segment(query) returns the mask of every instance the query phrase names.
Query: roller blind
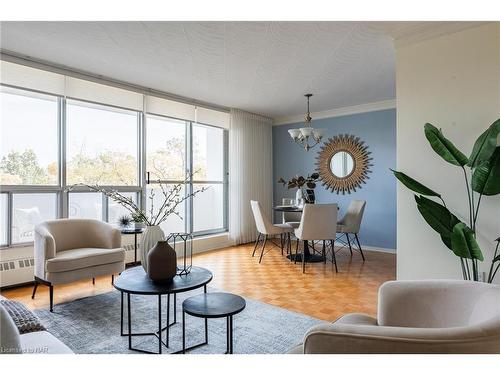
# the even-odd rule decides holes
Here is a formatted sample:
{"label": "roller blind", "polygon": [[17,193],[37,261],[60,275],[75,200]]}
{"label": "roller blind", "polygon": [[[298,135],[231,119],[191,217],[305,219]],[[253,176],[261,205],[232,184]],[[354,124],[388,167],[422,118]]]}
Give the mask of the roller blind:
{"label": "roller blind", "polygon": [[84,100],[126,108],[141,111],[143,110],[143,94],[118,88],[71,77],[67,77],[66,86],[66,96],[70,98]]}
{"label": "roller blind", "polygon": [[146,96],[146,106],[145,110],[147,113],[171,117],[191,121],[195,121],[195,106],[188,104],[174,101],[162,98],[151,96]]}
{"label": "roller blind", "polygon": [[4,61],[0,61],[0,81],[1,83],[23,88],[26,88],[39,91],[63,96],[65,91],[65,76],[60,74],[50,72],[21,65]]}
{"label": "roller blind", "polygon": [[225,112],[219,111],[214,110],[201,107],[196,107],[196,121],[199,123],[225,128],[225,129],[229,129],[230,118],[230,114]]}

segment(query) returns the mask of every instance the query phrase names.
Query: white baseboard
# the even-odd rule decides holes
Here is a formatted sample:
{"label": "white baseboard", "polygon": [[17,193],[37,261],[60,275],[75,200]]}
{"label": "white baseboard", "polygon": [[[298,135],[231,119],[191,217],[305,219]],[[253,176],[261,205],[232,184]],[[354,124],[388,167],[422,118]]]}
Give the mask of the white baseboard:
{"label": "white baseboard", "polygon": [[369,251],[382,252],[395,254],[397,253],[396,249],[384,248],[368,246],[362,245],[362,249],[365,250]]}

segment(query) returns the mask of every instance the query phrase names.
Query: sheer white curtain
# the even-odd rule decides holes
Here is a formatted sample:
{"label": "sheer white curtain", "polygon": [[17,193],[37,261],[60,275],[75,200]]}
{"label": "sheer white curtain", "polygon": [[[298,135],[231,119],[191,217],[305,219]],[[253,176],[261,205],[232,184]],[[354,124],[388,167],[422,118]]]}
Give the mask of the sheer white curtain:
{"label": "sheer white curtain", "polygon": [[271,216],[273,179],[272,170],[272,119],[239,110],[233,109],[231,113],[231,121],[229,135],[229,230],[231,239],[237,244],[245,243],[254,241],[256,237],[256,229],[250,205],[251,200],[259,201],[265,214]]}

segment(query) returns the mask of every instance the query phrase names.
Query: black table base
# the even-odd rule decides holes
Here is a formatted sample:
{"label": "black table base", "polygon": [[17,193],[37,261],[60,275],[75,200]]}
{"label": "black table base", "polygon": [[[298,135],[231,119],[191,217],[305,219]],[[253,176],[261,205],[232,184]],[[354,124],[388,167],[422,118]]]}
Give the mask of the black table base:
{"label": "black table base", "polygon": [[[124,292],[121,292],[121,319],[120,323],[121,327],[121,336],[127,336],[129,339],[129,350],[135,351],[148,354],[162,354],[162,345],[168,348],[169,346],[169,328],[177,323],[176,316],[176,294],[174,294],[174,318],[172,323],[170,323],[170,295],[167,295],[167,324],[162,327],[162,306],[161,295],[158,296],[158,330],[154,332],[132,332],[131,321],[132,323],[131,311],[130,294],[127,292],[127,332],[124,332]],[[158,338],[158,352],[149,351],[132,347],[132,337],[136,336],[154,336]],[[166,341],[163,341],[162,336],[163,336],[162,331],[166,331]]]}

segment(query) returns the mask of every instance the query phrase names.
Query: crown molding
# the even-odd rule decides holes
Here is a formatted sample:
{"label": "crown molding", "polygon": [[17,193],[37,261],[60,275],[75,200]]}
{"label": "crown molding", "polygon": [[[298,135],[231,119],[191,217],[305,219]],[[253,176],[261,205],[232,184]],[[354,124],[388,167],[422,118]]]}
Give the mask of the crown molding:
{"label": "crown molding", "polygon": [[[310,113],[313,120],[349,115],[370,112],[383,110],[396,108],[396,99],[388,100],[345,107],[338,108],[324,111],[314,112]],[[296,115],[292,116],[286,116],[275,119],[273,126],[276,126],[301,122],[304,122],[304,115]]]}
{"label": "crown molding", "polygon": [[482,21],[446,21],[444,22],[429,22],[406,28],[395,34],[391,35],[394,41],[394,44],[396,48],[402,47],[448,34],[459,32],[464,30],[481,26],[492,22]]}

